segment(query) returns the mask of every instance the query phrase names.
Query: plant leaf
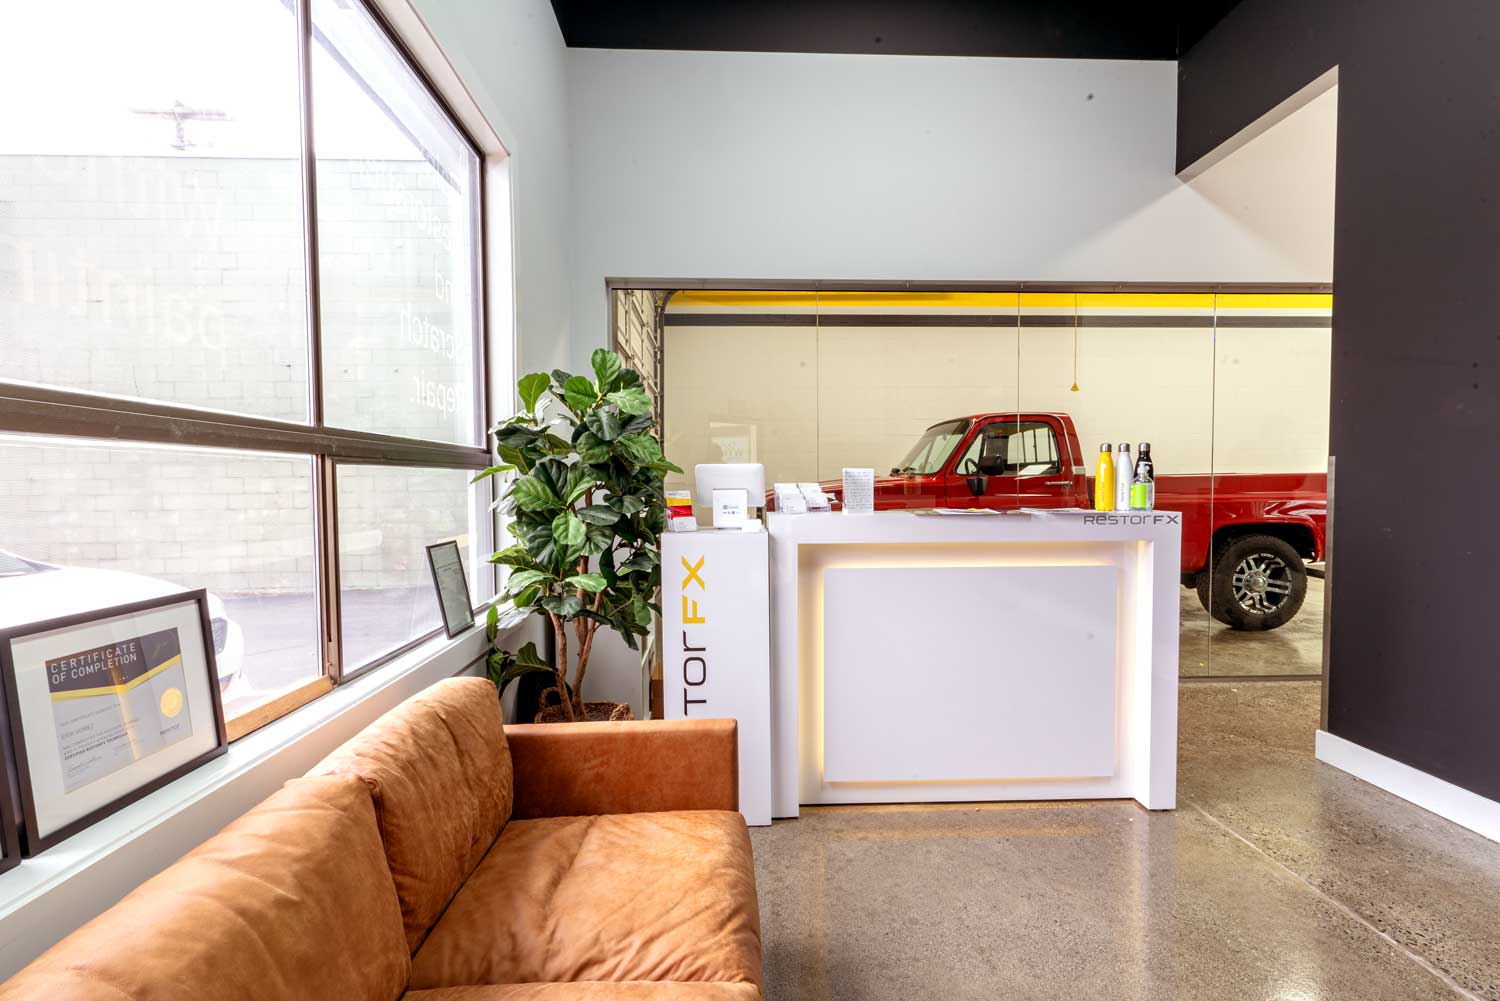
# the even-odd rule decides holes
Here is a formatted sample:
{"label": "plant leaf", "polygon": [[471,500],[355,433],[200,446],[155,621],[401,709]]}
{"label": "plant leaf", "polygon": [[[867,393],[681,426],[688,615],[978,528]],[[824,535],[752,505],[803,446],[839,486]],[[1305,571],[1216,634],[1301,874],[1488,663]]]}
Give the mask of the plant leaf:
{"label": "plant leaf", "polygon": [[511,486],[511,494],[515,499],[518,507],[524,511],[544,511],[562,506],[561,501],[551,489],[536,475],[527,475],[516,480]]}
{"label": "plant leaf", "polygon": [[612,392],[607,395],[608,401],[615,404],[623,413],[634,416],[644,416],[651,412],[652,406],[650,398],[641,388],[630,388]]}
{"label": "plant leaf", "polygon": [[553,613],[566,618],[575,617],[583,608],[582,601],[574,593],[561,596],[548,596],[542,600],[542,607]]}
{"label": "plant leaf", "polygon": [[526,551],[524,546],[512,546],[495,553],[490,557],[490,562],[520,568],[532,568],[532,559]]}
{"label": "plant leaf", "polygon": [[567,586],[580,588],[591,593],[596,593],[605,589],[608,585],[604,577],[596,573],[584,573],[567,578],[564,582]]}
{"label": "plant leaf", "polygon": [[518,390],[525,410],[529,412],[534,411],[543,393],[549,388],[549,377],[544,373],[533,373],[522,377],[518,383]]}
{"label": "plant leaf", "polygon": [[539,655],[535,642],[527,642],[516,654],[517,663],[523,665],[551,670],[551,666]]}
{"label": "plant leaf", "polygon": [[550,574],[540,570],[519,570],[509,575],[503,593],[508,594],[516,593],[550,578]]}
{"label": "plant leaf", "polygon": [[587,425],[600,441],[611,442],[618,438],[621,432],[621,423],[617,412],[609,409],[601,409],[590,414],[586,420]]}
{"label": "plant leaf", "polygon": [[[500,672],[498,676],[497,687],[502,694],[508,684],[517,678],[526,674],[541,672],[552,673],[552,668],[545,666],[514,664]],[[495,680],[493,673],[491,680]]]}
{"label": "plant leaf", "polygon": [[533,475],[546,486],[553,496],[561,499],[566,493],[569,474],[569,468],[565,462],[558,458],[552,457],[540,461],[535,468]]}
{"label": "plant leaf", "polygon": [[582,545],[585,539],[587,527],[583,521],[570,511],[565,511],[556,517],[552,523],[552,536],[555,543],[561,549],[570,550]]}
{"label": "plant leaf", "polygon": [[570,467],[569,480],[564,498],[565,504],[571,505],[600,483],[599,479],[586,464],[578,463]]}
{"label": "plant leaf", "polygon": [[603,526],[612,525],[620,519],[621,513],[603,504],[595,504],[579,509],[576,513],[580,519],[589,524]]}
{"label": "plant leaf", "polygon": [[598,400],[599,396],[592,382],[583,376],[573,376],[566,381],[564,388],[564,402],[575,411],[582,412],[589,410]]}
{"label": "plant leaf", "polygon": [[662,461],[662,453],[660,445],[653,438],[643,435],[626,435],[617,439],[614,444],[615,448],[636,464],[645,465]]}
{"label": "plant leaf", "polygon": [[593,350],[591,357],[591,365],[596,376],[598,392],[602,395],[609,392],[623,369],[623,364],[618,354],[603,348]]}
{"label": "plant leaf", "polygon": [[476,483],[482,480],[504,472],[512,471],[516,467],[511,464],[503,464],[489,467],[472,477],[470,483]]}

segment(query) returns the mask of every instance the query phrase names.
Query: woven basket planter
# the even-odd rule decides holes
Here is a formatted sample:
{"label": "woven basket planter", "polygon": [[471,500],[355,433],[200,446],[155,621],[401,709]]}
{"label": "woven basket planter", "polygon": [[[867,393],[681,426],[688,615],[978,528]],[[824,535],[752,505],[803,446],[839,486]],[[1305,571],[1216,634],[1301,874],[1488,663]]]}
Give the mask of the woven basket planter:
{"label": "woven basket planter", "polygon": [[[631,707],[627,704],[604,701],[584,703],[585,721],[629,721],[634,719]],[[561,703],[561,696],[556,686],[545,689],[541,694],[539,700],[540,708],[534,719],[534,723],[554,723],[570,721],[567,711]]]}

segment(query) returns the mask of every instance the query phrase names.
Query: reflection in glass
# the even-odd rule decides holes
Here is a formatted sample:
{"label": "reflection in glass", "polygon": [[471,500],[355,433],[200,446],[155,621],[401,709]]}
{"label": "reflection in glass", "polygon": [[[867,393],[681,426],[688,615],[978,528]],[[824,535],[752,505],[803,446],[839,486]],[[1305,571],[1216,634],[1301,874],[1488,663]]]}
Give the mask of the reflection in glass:
{"label": "reflection in glass", "polygon": [[311,462],[308,458],[200,449],[117,445],[0,434],[0,627],[118,605],[183,590],[208,589],[215,651],[227,719],[232,718],[321,676],[315,580]]}
{"label": "reflection in glass", "polygon": [[308,388],[296,32],[290,6],[258,0],[141,0],[6,4],[4,31],[13,40],[0,67],[0,253],[0,378],[298,421],[307,420]]}
{"label": "reflection in glass", "polygon": [[343,665],[347,673],[442,627],[442,622],[426,554],[429,543],[457,540],[474,600],[483,596],[477,575],[476,489],[469,484],[471,471],[387,466],[340,465],[337,470],[340,607]]}
{"label": "reflection in glass", "polygon": [[1227,295],[1218,295],[1215,337],[1215,380],[1213,518],[1217,533],[1208,571],[1197,580],[1195,613],[1211,621],[1207,673],[1219,676],[1276,675],[1320,676],[1322,664],[1323,596],[1322,562],[1326,504],[1331,352],[1331,300],[1324,295]]}
{"label": "reflection in glass", "polygon": [[315,0],[312,87],[317,186],[319,267],[326,423],[335,427],[467,444],[478,441],[475,367],[478,158],[361,5]]}

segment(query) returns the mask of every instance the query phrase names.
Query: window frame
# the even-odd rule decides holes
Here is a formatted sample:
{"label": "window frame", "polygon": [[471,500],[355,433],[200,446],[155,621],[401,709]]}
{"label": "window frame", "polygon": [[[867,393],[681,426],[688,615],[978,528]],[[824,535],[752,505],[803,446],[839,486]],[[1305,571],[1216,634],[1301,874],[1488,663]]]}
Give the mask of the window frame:
{"label": "window frame", "polygon": [[[1019,477],[1025,475],[1057,475],[1061,470],[1062,461],[1061,452],[1054,428],[1046,421],[997,419],[981,423],[968,448],[958,455],[953,469],[961,475],[984,475],[994,477]],[[982,452],[986,439],[1003,436],[1006,440],[1007,448],[1006,464],[1010,466],[1009,453],[1009,441],[1016,435],[1045,429],[1052,441],[1054,457],[1052,465],[1058,468],[1052,472],[1024,473],[1014,469],[1003,473],[978,473],[978,457]],[[965,474],[961,472],[964,463],[973,459],[976,469],[976,474]],[[991,433],[991,429],[1003,429],[1003,434]]]}
{"label": "window frame", "polygon": [[[281,717],[350,680],[369,674],[444,632],[441,625],[364,664],[345,666],[341,644],[342,624],[339,613],[337,465],[348,464],[479,470],[489,466],[488,433],[496,412],[490,365],[489,206],[490,159],[374,0],[356,1],[475,158],[470,202],[473,351],[472,386],[476,446],[353,430],[327,424],[325,417],[315,149],[313,143],[311,0],[292,0],[296,30],[299,109],[302,229],[306,309],[304,334],[308,356],[308,415],[305,423],[216,411],[196,406],[129,398],[98,392],[0,380],[0,433],[86,439],[139,445],[166,444],[309,456],[313,467],[315,599],[319,612],[319,657],[322,673],[310,682],[286,692],[227,721],[231,742]],[[476,519],[476,552],[493,551],[499,527],[493,511],[494,480],[476,489],[486,508]],[[475,567],[477,612],[497,596],[499,581]]]}

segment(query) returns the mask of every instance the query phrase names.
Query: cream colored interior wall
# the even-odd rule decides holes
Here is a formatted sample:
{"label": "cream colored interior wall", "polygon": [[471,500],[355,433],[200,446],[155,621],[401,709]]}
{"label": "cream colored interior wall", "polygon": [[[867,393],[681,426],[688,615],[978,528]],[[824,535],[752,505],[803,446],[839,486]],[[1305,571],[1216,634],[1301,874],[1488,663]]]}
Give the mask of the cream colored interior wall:
{"label": "cream colored interior wall", "polygon": [[754,435],[754,451],[743,460],[767,463],[767,482],[806,478],[816,471],[818,440],[818,376],[817,341],[808,327],[676,327],[665,327],[664,401],[665,454],[686,471],[686,476],[668,476],[667,489],[687,489],[695,463],[735,461],[735,454],[715,445],[714,438],[729,439],[747,432]]}
{"label": "cream colored interior wall", "polygon": [[[1016,331],[1003,328],[884,327],[666,327],[666,453],[690,474],[693,464],[745,458],[767,464],[767,482],[838,477],[844,465],[889,470],[926,427],[941,420],[986,411],[1032,410],[1063,411],[1073,416],[1087,457],[1104,441],[1150,441],[1161,473],[1320,472],[1326,469],[1330,344],[1327,328],[1214,328],[1207,316],[1202,328],[1081,328],[1078,337],[1078,392],[1074,392],[1072,329],[1023,327],[1018,347]],[[726,455],[713,439],[729,434],[755,442],[750,456]]]}

